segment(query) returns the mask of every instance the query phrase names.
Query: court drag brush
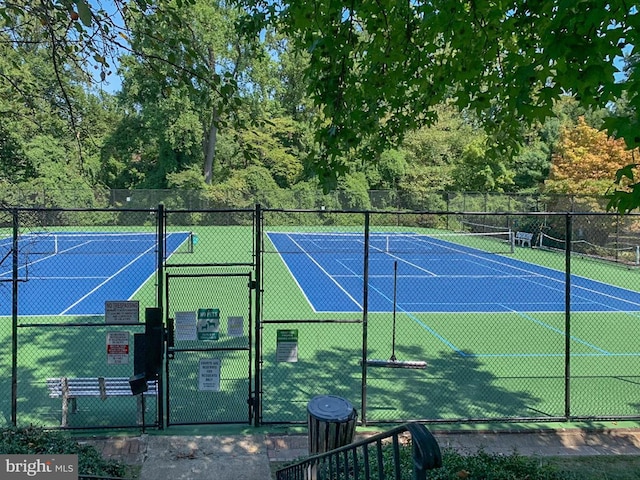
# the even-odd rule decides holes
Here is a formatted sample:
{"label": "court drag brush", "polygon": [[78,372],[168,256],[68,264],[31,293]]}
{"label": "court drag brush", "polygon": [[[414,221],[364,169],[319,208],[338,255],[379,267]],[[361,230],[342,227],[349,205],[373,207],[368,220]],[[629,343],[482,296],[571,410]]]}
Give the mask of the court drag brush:
{"label": "court drag brush", "polygon": [[365,362],[367,366],[375,367],[394,368],[417,369],[425,369],[427,365],[426,361],[414,360],[397,360],[395,353],[396,333],[396,322],[397,300],[397,274],[398,262],[395,260],[394,265],[393,300],[393,316],[392,339],[392,353],[389,360],[375,359],[367,359]]}

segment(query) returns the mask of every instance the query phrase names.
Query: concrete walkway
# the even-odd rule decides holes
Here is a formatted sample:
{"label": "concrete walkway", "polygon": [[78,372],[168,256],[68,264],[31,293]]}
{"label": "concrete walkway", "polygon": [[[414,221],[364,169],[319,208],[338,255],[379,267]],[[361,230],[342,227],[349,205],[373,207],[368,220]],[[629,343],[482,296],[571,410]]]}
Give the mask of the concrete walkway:
{"label": "concrete walkway", "polygon": [[[132,437],[93,438],[85,441],[100,450],[105,458],[119,460],[129,464],[142,466],[140,480],[155,480],[168,477],[172,480],[266,480],[271,479],[270,462],[282,462],[291,461],[307,455],[307,435],[279,435],[273,434],[202,436],[162,436],[153,434]],[[442,432],[431,429],[442,449],[453,448],[463,453],[474,453],[479,449],[493,453],[545,456],[580,455],[640,455],[640,429],[585,430],[577,429],[535,431],[481,432]]]}

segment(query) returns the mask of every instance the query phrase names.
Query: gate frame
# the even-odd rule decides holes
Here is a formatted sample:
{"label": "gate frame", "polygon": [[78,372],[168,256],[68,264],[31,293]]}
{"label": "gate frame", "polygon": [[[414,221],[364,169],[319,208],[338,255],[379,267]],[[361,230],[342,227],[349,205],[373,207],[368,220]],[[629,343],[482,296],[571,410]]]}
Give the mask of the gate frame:
{"label": "gate frame", "polygon": [[168,333],[173,326],[174,319],[168,316],[169,297],[170,291],[169,287],[171,278],[203,278],[214,277],[218,278],[243,277],[248,280],[247,289],[248,294],[247,299],[248,316],[247,343],[245,347],[211,347],[189,348],[174,348],[173,341],[173,332],[169,333],[166,337],[164,361],[164,369],[166,389],[165,407],[166,411],[164,419],[167,427],[174,425],[195,425],[244,423],[234,421],[175,423],[170,422],[170,409],[171,389],[169,377],[170,369],[170,361],[174,359],[177,352],[204,352],[227,351],[247,352],[248,379],[247,403],[248,407],[246,424],[250,424],[255,416],[254,408],[255,400],[254,393],[252,389],[253,369],[253,334],[252,330],[253,326],[252,292],[256,286],[252,278],[252,272],[237,273],[211,272],[193,274],[179,273],[166,273],[164,286],[165,292],[165,323]]}

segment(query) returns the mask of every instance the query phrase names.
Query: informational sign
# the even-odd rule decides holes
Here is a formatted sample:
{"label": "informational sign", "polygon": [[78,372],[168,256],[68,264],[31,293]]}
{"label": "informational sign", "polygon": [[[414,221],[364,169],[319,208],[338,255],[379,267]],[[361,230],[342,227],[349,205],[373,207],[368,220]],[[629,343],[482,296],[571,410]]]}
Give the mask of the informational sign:
{"label": "informational sign", "polygon": [[105,324],[135,324],[139,323],[139,301],[105,301]]}
{"label": "informational sign", "polygon": [[197,336],[198,340],[219,340],[220,324],[220,311],[216,308],[209,308],[207,309],[198,309],[197,316]]}
{"label": "informational sign", "polygon": [[244,334],[244,320],[242,316],[229,316],[227,320],[227,335],[231,337],[242,337]]}
{"label": "informational sign", "polygon": [[175,341],[193,341],[198,339],[197,332],[197,313],[194,311],[190,312],[175,312]]}
{"label": "informational sign", "polygon": [[277,336],[276,359],[277,362],[298,362],[298,329],[290,329],[282,330],[277,330]]}
{"label": "informational sign", "polygon": [[129,360],[130,344],[128,331],[122,331],[118,332],[108,332],[106,337],[107,359],[107,364],[112,365],[128,364]]}
{"label": "informational sign", "polygon": [[213,391],[217,392],[220,391],[220,381],[221,359],[215,359],[200,359],[199,364],[199,391]]}

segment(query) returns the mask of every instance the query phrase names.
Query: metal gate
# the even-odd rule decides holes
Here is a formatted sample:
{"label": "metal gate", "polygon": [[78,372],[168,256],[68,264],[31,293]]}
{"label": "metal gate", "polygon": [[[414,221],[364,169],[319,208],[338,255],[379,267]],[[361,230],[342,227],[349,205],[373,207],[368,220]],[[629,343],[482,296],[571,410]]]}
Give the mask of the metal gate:
{"label": "metal gate", "polygon": [[166,364],[166,415],[167,425],[251,423],[253,417],[252,366],[252,289],[254,283],[250,272],[232,273],[167,273],[165,309],[168,334]]}

